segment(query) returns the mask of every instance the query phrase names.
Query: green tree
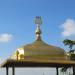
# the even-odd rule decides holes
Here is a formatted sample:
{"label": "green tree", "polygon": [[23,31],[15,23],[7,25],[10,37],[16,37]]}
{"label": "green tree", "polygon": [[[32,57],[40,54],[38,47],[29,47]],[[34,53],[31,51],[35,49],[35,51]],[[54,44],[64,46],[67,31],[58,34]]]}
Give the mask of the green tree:
{"label": "green tree", "polygon": [[[70,50],[69,53],[73,52],[72,51],[72,49],[75,44],[75,41],[67,39],[66,39],[63,41],[64,45],[70,46],[69,47]],[[66,72],[68,68],[71,68],[68,66],[64,66],[61,70],[61,72]]]}
{"label": "green tree", "polygon": [[74,41],[67,39],[66,39],[63,41],[64,45],[68,45],[70,49],[71,51],[73,47],[73,46],[75,43]]}

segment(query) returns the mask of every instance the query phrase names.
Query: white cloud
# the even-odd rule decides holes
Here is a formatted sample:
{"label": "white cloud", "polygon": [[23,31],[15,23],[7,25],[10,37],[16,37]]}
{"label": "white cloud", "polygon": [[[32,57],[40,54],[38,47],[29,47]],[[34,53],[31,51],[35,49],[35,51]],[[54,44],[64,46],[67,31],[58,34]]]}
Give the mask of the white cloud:
{"label": "white cloud", "polygon": [[68,36],[75,35],[75,20],[71,19],[67,19],[61,26],[63,29],[62,35],[64,36]]}
{"label": "white cloud", "polygon": [[14,35],[10,34],[4,33],[6,34],[0,34],[0,42],[8,42],[12,40],[13,36]]}
{"label": "white cloud", "polygon": [[0,61],[1,63],[1,59],[0,57]]}
{"label": "white cloud", "polygon": [[0,58],[0,63],[1,65],[4,61],[4,60]]}

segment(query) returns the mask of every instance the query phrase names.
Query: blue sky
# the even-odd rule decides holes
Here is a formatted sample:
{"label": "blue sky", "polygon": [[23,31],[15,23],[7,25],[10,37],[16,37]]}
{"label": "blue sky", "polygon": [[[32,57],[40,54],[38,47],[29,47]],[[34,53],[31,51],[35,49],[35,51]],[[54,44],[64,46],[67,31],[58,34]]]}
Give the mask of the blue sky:
{"label": "blue sky", "polygon": [[0,0],[0,58],[3,59],[8,58],[16,49],[17,48],[25,44],[32,43],[35,39],[35,31],[36,27],[34,23],[34,20],[36,16],[41,16],[43,21],[42,25],[41,26],[42,34],[42,38],[46,43],[56,46],[58,46],[66,50],[66,52],[68,48],[63,45],[62,41],[67,38],[70,39],[74,40],[75,38],[75,0]]}

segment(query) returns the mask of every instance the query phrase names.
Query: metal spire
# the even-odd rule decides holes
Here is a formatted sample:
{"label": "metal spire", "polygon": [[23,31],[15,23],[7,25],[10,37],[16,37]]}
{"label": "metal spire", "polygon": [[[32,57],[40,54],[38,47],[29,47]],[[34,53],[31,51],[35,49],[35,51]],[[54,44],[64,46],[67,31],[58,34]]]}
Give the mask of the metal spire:
{"label": "metal spire", "polygon": [[36,34],[36,39],[37,41],[41,40],[41,34],[40,25],[42,24],[42,20],[40,16],[36,16],[35,21],[35,23],[37,27],[35,32]]}

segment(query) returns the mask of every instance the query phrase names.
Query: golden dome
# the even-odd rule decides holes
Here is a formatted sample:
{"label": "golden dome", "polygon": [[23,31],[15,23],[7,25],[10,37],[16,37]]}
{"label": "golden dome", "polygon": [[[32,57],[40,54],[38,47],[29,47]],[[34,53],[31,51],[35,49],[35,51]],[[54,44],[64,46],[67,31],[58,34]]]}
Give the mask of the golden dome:
{"label": "golden dome", "polygon": [[[36,21],[38,23],[36,24],[37,28],[35,33],[36,33],[36,41],[31,44],[29,44],[21,47],[22,47],[17,49],[18,52],[19,52],[18,58],[19,57],[20,60],[22,58],[23,59],[27,58],[27,59],[41,59],[42,60],[42,59],[51,59],[52,60],[60,59],[62,60],[65,59],[66,57],[65,57],[65,51],[62,49],[58,47],[55,47],[55,46],[49,45],[42,41],[42,39],[41,39],[41,30],[40,30],[40,25],[43,22],[39,23],[40,20],[41,19],[39,16],[38,18],[36,17],[37,19],[36,20],[38,20],[38,21]],[[40,18],[40,19],[39,18]],[[38,19],[39,19],[39,20]]]}
{"label": "golden dome", "polygon": [[37,41],[39,40],[37,40],[31,44],[26,45],[22,47],[24,51],[24,57],[31,58],[35,58],[35,59],[37,58],[40,59],[38,58],[43,59],[64,59],[65,55],[65,51],[62,49],[61,48],[50,45],[49,45],[45,43],[41,40]]}

